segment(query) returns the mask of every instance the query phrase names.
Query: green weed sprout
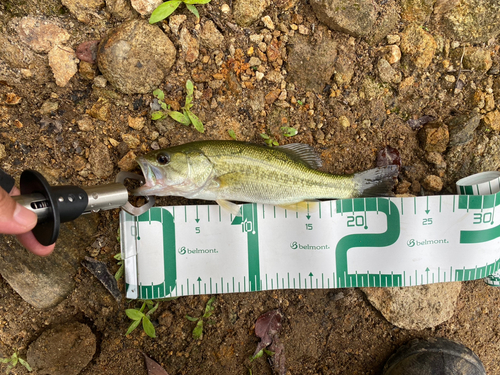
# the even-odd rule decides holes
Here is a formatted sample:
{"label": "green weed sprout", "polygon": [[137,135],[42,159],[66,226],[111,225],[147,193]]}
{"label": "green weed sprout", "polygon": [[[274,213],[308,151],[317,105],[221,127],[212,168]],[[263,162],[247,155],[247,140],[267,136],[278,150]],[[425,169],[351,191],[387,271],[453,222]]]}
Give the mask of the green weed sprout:
{"label": "green weed sprout", "polygon": [[297,129],[296,129],[292,127],[281,127],[280,129],[285,137],[290,137],[294,136],[298,133]]}
{"label": "green weed sprout", "polygon": [[193,13],[197,17],[198,21],[200,18],[199,13],[195,5],[204,4],[208,3],[212,0],[171,0],[165,2],[157,7],[152,13],[148,23],[152,24],[164,19],[168,17],[178,8],[181,3],[184,3],[189,11]]}
{"label": "green weed sprout", "polygon": [[117,253],[119,254],[114,255],[114,259],[118,261],[117,263],[120,267],[116,273],[115,272],[115,276],[114,276],[117,281],[123,276],[124,272],[124,266],[123,261],[121,257],[121,253]]}
{"label": "green weed sprout", "polygon": [[[125,335],[129,335],[142,321],[143,328],[145,333],[152,338],[156,338],[155,329],[149,318],[157,309],[159,305],[159,301],[155,306],[153,301],[149,300],[145,300],[142,305],[140,309],[126,309],[125,312],[128,317],[134,321],[129,327]],[[145,314],[144,312],[147,306],[148,310]]]}
{"label": "green weed sprout", "polygon": [[17,353],[15,351],[10,358],[2,358],[0,359],[0,363],[8,364],[8,366],[6,370],[7,375],[8,374],[12,368],[16,367],[17,363],[19,363],[24,366],[27,370],[31,372],[32,370],[31,366],[29,365],[27,361],[19,357]]}
{"label": "green weed sprout", "polygon": [[270,147],[274,146],[278,146],[279,144],[275,139],[264,133],[260,134],[260,135],[264,140],[265,143]]}
{"label": "green weed sprout", "polygon": [[197,322],[197,323],[192,333],[193,338],[197,340],[202,339],[203,335],[203,326],[204,322],[203,319],[205,319],[209,317],[213,314],[214,310],[214,308],[212,305],[216,298],[214,297],[210,298],[205,307],[205,311],[203,315],[201,317],[197,318],[192,317],[188,315],[184,316],[190,321],[193,322]]}
{"label": "green weed sprout", "polygon": [[157,99],[160,104],[163,111],[156,111],[151,114],[151,120],[158,120],[166,118],[167,115],[176,121],[186,126],[193,125],[200,133],[204,133],[204,127],[200,119],[191,111],[193,99],[194,88],[193,84],[191,80],[187,80],[186,85],[186,90],[187,94],[185,104],[182,108],[182,113],[177,111],[170,110],[170,106],[164,102],[164,94],[162,90],[158,89],[154,90],[153,94]]}

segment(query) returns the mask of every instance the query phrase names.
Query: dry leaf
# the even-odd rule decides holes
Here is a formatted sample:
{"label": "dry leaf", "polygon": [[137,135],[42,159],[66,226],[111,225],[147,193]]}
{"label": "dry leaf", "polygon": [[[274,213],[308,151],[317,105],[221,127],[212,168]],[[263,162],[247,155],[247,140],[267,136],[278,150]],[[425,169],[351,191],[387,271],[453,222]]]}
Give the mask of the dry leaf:
{"label": "dry leaf", "polygon": [[276,309],[263,314],[257,319],[255,326],[255,335],[261,339],[254,354],[254,356],[259,352],[271,344],[272,344],[274,336],[278,333],[281,328],[281,322],[282,314],[280,310]]}
{"label": "dry leaf", "polygon": [[169,375],[166,371],[166,370],[161,367],[158,363],[149,357],[144,353],[142,353],[145,359],[146,367],[147,367],[148,375]]}

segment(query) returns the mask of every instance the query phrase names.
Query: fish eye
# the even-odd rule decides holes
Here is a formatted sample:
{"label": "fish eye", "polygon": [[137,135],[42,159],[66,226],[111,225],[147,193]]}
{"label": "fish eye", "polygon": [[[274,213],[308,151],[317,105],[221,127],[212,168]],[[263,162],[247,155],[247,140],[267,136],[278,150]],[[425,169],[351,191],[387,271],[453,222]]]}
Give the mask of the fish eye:
{"label": "fish eye", "polygon": [[164,165],[168,164],[170,161],[170,157],[166,154],[158,154],[157,158],[156,159],[159,164]]}

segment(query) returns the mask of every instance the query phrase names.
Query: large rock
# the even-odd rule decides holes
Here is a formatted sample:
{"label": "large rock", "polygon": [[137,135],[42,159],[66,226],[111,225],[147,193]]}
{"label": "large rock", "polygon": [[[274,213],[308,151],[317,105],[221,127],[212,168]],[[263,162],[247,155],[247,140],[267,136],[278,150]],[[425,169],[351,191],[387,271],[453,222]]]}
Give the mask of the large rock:
{"label": "large rock", "polygon": [[452,317],[456,308],[456,304],[461,288],[461,282],[455,282],[453,283],[443,283],[411,287],[397,288],[362,288],[371,304],[392,324],[403,329],[415,329],[417,330],[434,327],[446,321]]}
{"label": "large rock", "polygon": [[144,20],[133,20],[124,23],[110,31],[99,44],[97,58],[99,69],[108,81],[119,90],[126,94],[141,93],[147,93],[155,89],[163,80],[176,60],[176,49],[168,37],[156,25],[150,25]]}
{"label": "large rock", "polygon": [[346,33],[355,37],[364,37],[371,42],[377,42],[385,37],[396,25],[398,21],[398,16],[394,9],[395,4],[391,1],[387,9],[390,9],[387,13],[372,0],[359,0],[355,2],[348,0],[311,0],[310,3],[318,19],[332,29],[337,31]]}
{"label": "large rock", "polygon": [[431,63],[437,48],[437,44],[433,36],[421,28],[414,24],[410,24],[403,32],[401,36],[401,43],[400,47],[403,54],[403,64],[415,69],[426,69]]}
{"label": "large rock", "polygon": [[291,40],[290,47],[288,53],[288,69],[289,74],[288,79],[301,89],[321,92],[330,79],[334,72],[336,53],[336,43],[331,39],[325,36],[318,45],[311,45],[308,37],[300,35],[296,35]]}
{"label": "large rock", "polygon": [[74,277],[86,253],[85,248],[97,230],[98,224],[98,215],[86,215],[72,222],[63,224],[53,253],[47,257],[36,256],[20,246],[14,238],[9,236],[0,236],[0,274],[23,299],[34,307],[42,309],[53,307],[63,300],[75,288]]}
{"label": "large rock", "polygon": [[91,361],[96,350],[96,337],[87,325],[76,322],[74,322],[49,329],[42,333],[38,339],[31,344],[27,353],[27,361],[38,374],[55,375],[78,375],[88,364]]}
{"label": "large rock", "polygon": [[492,38],[494,38],[500,34],[500,2],[497,0],[462,0],[443,15],[441,22],[445,32],[452,38],[464,42],[478,43],[485,42]]}

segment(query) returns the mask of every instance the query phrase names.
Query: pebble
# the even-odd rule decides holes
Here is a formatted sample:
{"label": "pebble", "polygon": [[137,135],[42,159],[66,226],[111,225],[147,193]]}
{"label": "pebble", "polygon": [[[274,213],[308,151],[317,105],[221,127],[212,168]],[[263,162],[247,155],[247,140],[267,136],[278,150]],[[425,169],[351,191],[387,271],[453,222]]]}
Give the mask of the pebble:
{"label": "pebble", "polygon": [[490,128],[495,131],[500,131],[500,111],[496,110],[486,114],[482,119],[483,123],[485,127]]}
{"label": "pebble", "polygon": [[239,26],[244,27],[249,26],[260,18],[262,14],[269,4],[268,0],[235,0],[233,3],[233,15],[236,22]]}
{"label": "pebble", "polygon": [[447,125],[443,124],[439,122],[431,122],[426,124],[420,129],[418,133],[418,137],[420,141],[421,146],[424,150],[429,152],[433,151],[440,152],[444,152],[448,146],[449,140],[449,134]]}
{"label": "pebble", "polygon": [[271,82],[279,83],[283,81],[283,76],[280,72],[275,70],[271,70],[266,76],[266,79]]}
{"label": "pebble", "polygon": [[431,163],[437,166],[438,167],[442,168],[446,166],[446,163],[442,155],[443,154],[441,154],[437,152],[427,152],[425,157],[426,157],[427,162]]}
{"label": "pebble", "polygon": [[251,34],[249,37],[250,41],[257,44],[263,41],[264,37],[264,35],[260,34]]}
{"label": "pebble", "polygon": [[128,126],[134,129],[139,131],[143,129],[145,125],[146,121],[147,120],[143,117],[134,117],[128,116]]}
{"label": "pebble", "polygon": [[400,287],[386,288],[361,288],[372,305],[392,324],[403,329],[416,330],[420,330],[434,327],[446,321],[452,317],[455,311],[457,301],[461,288],[461,282],[455,282],[451,283],[444,283],[416,286],[409,288]]}
{"label": "pebble", "polygon": [[255,75],[257,80],[260,81],[264,78],[264,73],[257,71],[256,71]]}
{"label": "pebble", "polygon": [[61,87],[65,87],[69,81],[76,73],[78,69],[77,64],[78,60],[76,56],[75,51],[68,47],[58,47],[50,50],[48,54],[49,61],[49,65],[51,68],[57,85]]}
{"label": "pebble", "polygon": [[27,354],[27,361],[35,371],[42,374],[55,375],[78,375],[91,361],[96,351],[96,338],[89,327],[83,323],[73,322],[51,328],[46,330],[29,346]]}
{"label": "pebble", "polygon": [[390,44],[395,44],[400,42],[400,36],[396,34],[394,35],[387,35],[387,43]]}
{"label": "pebble", "polygon": [[85,117],[77,121],[77,125],[80,131],[86,131],[84,132],[92,131],[94,128],[94,126],[91,119],[89,117]]}
{"label": "pebble", "polygon": [[412,24],[410,26],[406,27],[401,36],[401,42],[400,47],[403,55],[414,68],[425,70],[431,63],[437,48],[437,44],[432,35],[416,25]]}
{"label": "pebble", "polygon": [[102,75],[98,75],[100,76],[96,76],[93,81],[95,87],[103,88],[106,87],[107,81],[107,79]]}
{"label": "pebble", "polygon": [[134,170],[137,165],[137,162],[135,161],[136,157],[136,155],[133,151],[129,151],[118,163],[118,166],[121,171],[130,171]]}
{"label": "pebble", "polygon": [[98,65],[101,72],[108,81],[112,85],[125,94],[141,93],[147,93],[158,87],[176,60],[176,50],[173,44],[161,29],[154,25],[150,25],[144,20],[137,19],[125,22],[113,29],[101,40],[98,50]]}
{"label": "pebble", "polygon": [[224,3],[225,4],[222,4],[221,8],[221,12],[224,14],[228,14],[230,12],[230,8],[229,5],[228,5]]}
{"label": "pebble", "polygon": [[108,100],[101,98],[99,98],[99,99],[87,112],[90,116],[96,119],[103,121],[108,121],[111,113],[111,105]]}
{"label": "pebble", "polygon": [[377,69],[381,80],[386,83],[400,83],[402,77],[401,72],[398,71],[393,68],[388,61],[383,58],[382,58],[378,61],[377,65]]}
{"label": "pebble", "polygon": [[62,0],[62,5],[64,5],[80,22],[88,24],[96,19],[95,15],[105,6],[105,0],[88,0],[84,1],[78,0]]}
{"label": "pebble", "polygon": [[7,156],[6,150],[4,145],[0,143],[0,160],[1,160]]}
{"label": "pebble", "polygon": [[89,63],[85,61],[80,61],[79,65],[78,66],[78,72],[81,77],[87,80],[92,81],[96,76],[97,72],[96,65],[94,64]]}
{"label": "pebble", "polygon": [[132,7],[140,14],[144,16],[149,16],[157,7],[163,3],[163,0],[130,0],[131,4]]}
{"label": "pebble", "polygon": [[485,73],[491,68],[493,63],[490,51],[482,48],[476,47],[469,47],[465,49],[463,61],[463,68]]}
{"label": "pebble", "polygon": [[401,52],[400,48],[396,45],[390,45],[383,48],[384,54],[384,58],[392,65],[400,61],[401,57]]}
{"label": "pebble", "polygon": [[136,16],[135,12],[132,8],[128,0],[106,0],[106,9],[116,18],[121,21],[131,19]]}
{"label": "pebble", "polygon": [[179,42],[180,42],[182,49],[185,54],[185,61],[191,63],[197,59],[199,55],[199,43],[197,38],[193,37],[186,27],[183,27],[180,32]]}
{"label": "pebble", "polygon": [[450,120],[447,123],[449,131],[449,145],[452,146],[458,145],[465,144],[469,142],[473,139],[475,131],[480,124],[481,116],[477,110],[470,113],[454,117]]}
{"label": "pebble", "polygon": [[182,15],[176,14],[178,15],[172,15],[168,18],[169,26],[172,32],[176,35],[178,35],[179,30],[180,26],[187,18],[187,16],[186,15]]}
{"label": "pebble", "polygon": [[34,52],[43,52],[47,53],[55,47],[64,44],[70,37],[70,35],[67,31],[53,23],[39,18],[35,18],[27,16],[22,18],[17,29],[18,34],[22,42],[29,46]]}
{"label": "pebble", "polygon": [[299,34],[304,35],[309,35],[310,33],[310,29],[305,26],[301,24],[301,25],[298,26],[298,30]]}
{"label": "pebble", "polygon": [[269,105],[273,104],[278,98],[281,92],[281,90],[280,89],[276,89],[271,91],[265,96],[265,102]]}
{"label": "pebble", "polygon": [[422,182],[422,185],[425,190],[432,192],[437,192],[441,191],[443,187],[443,183],[440,177],[435,175],[428,175],[430,176],[426,176]]}
{"label": "pebble", "polygon": [[99,178],[106,178],[110,176],[113,172],[113,165],[108,148],[102,143],[96,143],[98,144],[91,148],[88,160],[89,160],[91,167],[92,172]]}
{"label": "pebble", "polygon": [[265,16],[261,18],[261,20],[266,28],[267,28],[272,31],[273,30],[275,29],[275,25],[270,16]]}
{"label": "pebble", "polygon": [[452,83],[456,82],[456,77],[453,75],[445,75],[444,79],[448,82]]}
{"label": "pebble", "polygon": [[210,19],[203,24],[200,35],[200,43],[205,46],[211,49],[215,49],[219,47],[223,43],[224,37],[215,26],[215,25]]}
{"label": "pebble", "polygon": [[40,114],[44,115],[48,115],[55,112],[59,108],[59,104],[60,103],[49,100],[46,100],[42,105],[40,109]]}
{"label": "pebble", "polygon": [[90,40],[92,41],[87,41],[82,43],[78,45],[76,51],[76,55],[79,60],[93,64],[96,62],[97,54],[97,49],[98,41],[96,40]]}
{"label": "pebble", "polygon": [[259,58],[252,56],[249,61],[248,64],[251,66],[249,67],[260,66],[261,64],[261,60]]}
{"label": "pebble", "polygon": [[122,134],[121,136],[123,141],[125,142],[130,149],[134,149],[140,146],[141,142],[138,138],[133,135],[129,134]]}
{"label": "pebble", "polygon": [[351,126],[349,119],[345,116],[343,115],[338,118],[339,123],[343,128],[347,128]]}

